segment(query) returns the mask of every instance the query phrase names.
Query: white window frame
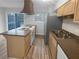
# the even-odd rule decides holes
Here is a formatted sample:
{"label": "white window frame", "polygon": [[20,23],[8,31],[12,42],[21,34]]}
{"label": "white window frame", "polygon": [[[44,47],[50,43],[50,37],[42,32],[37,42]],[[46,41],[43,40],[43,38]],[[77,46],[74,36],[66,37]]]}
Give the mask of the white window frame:
{"label": "white window frame", "polygon": [[[23,14],[24,16],[24,13],[20,13],[14,12],[6,12],[5,17],[6,15],[6,29],[8,32],[8,14],[12,13]],[[25,16],[24,17],[25,19]]]}

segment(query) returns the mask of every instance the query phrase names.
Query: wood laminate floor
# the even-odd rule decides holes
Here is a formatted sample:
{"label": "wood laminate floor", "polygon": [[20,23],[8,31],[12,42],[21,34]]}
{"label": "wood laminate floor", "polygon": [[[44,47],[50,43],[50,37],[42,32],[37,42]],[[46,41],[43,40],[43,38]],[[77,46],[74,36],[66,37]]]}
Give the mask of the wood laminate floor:
{"label": "wood laminate floor", "polygon": [[[25,58],[26,59],[51,59],[51,57],[48,46],[44,44],[44,41],[43,37],[39,36],[38,36],[35,41],[28,54]],[[8,58],[11,59],[19,59],[17,58]]]}

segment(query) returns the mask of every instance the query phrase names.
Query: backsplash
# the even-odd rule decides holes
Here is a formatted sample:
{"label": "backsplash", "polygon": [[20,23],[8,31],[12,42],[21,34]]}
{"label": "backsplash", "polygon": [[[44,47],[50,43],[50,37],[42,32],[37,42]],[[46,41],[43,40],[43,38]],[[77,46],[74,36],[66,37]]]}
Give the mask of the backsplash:
{"label": "backsplash", "polygon": [[78,36],[79,36],[79,24],[78,23],[74,23],[72,18],[72,20],[69,19],[65,20],[67,19],[63,20],[63,22],[62,29],[63,29],[69,32]]}

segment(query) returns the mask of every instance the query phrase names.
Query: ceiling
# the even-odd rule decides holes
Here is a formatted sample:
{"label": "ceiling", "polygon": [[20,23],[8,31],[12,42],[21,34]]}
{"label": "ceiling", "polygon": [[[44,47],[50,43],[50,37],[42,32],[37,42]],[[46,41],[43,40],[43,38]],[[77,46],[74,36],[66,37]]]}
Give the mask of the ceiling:
{"label": "ceiling", "polygon": [[32,0],[33,2],[33,7],[34,5],[33,9],[34,7],[34,12],[37,13],[50,13],[54,11],[63,4],[67,2],[69,0]]}
{"label": "ceiling", "polygon": [[[33,5],[34,13],[52,13],[54,11],[63,4],[69,0],[31,0],[33,1]],[[13,9],[18,10],[18,8],[20,12],[23,8],[24,4],[23,1],[25,0],[0,0],[0,7],[2,7],[6,8],[10,10],[10,9],[13,10]]]}
{"label": "ceiling", "polygon": [[43,0],[33,0],[34,12],[37,13],[48,13],[51,8],[53,7],[54,1],[54,0],[47,1]]}

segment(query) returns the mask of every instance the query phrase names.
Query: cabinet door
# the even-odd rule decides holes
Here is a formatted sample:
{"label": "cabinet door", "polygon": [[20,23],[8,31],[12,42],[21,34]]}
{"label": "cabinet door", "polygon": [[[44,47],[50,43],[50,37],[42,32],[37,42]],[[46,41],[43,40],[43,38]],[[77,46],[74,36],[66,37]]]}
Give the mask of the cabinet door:
{"label": "cabinet door", "polygon": [[25,56],[25,51],[24,47],[25,49],[24,42],[24,37],[18,36],[13,36],[5,35],[5,36],[7,40],[7,47],[8,57],[12,57],[17,58],[15,57],[20,58],[21,58]]}
{"label": "cabinet door", "polygon": [[68,58],[63,51],[59,45],[57,47],[57,59],[68,59]]}
{"label": "cabinet door", "polygon": [[25,48],[26,54],[27,54],[31,45],[31,42],[30,35],[28,35],[24,38],[25,42]]}
{"label": "cabinet door", "polygon": [[49,46],[52,57],[52,59],[56,59],[56,55],[57,47],[57,42],[53,36],[54,35],[50,34],[49,41]]}
{"label": "cabinet door", "polygon": [[74,18],[74,22],[78,22],[79,24],[79,0],[75,0],[75,8],[76,6],[75,11]]}
{"label": "cabinet door", "polygon": [[63,16],[64,6],[64,5],[60,7],[57,11],[57,16]]}
{"label": "cabinet door", "polygon": [[64,5],[64,10],[63,15],[69,15],[74,14],[75,2],[75,0],[71,0]]}

